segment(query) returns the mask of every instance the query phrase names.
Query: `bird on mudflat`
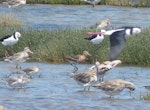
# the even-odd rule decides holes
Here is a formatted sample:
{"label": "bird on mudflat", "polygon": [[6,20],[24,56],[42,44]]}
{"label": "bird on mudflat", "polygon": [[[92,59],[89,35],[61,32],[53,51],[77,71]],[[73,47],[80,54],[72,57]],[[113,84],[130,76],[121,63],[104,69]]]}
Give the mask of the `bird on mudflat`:
{"label": "bird on mudflat", "polygon": [[13,56],[5,57],[4,56],[4,61],[9,62],[16,65],[16,67],[17,69],[19,64],[24,62],[29,59],[29,55],[30,53],[33,54],[33,52],[28,48],[30,47],[26,47],[23,49],[25,50],[14,54]]}
{"label": "bird on mudflat", "polygon": [[126,88],[130,90],[130,91],[134,91],[135,89],[135,85],[132,83],[131,82],[120,79],[110,79],[110,80],[103,82],[99,82],[92,85],[92,87],[97,87],[95,88],[100,89],[106,93],[106,94],[110,96],[110,98],[113,96],[117,95],[121,92]]}
{"label": "bird on mudflat", "polygon": [[96,4],[100,3],[101,0],[79,0],[89,4],[91,4],[94,8]]}
{"label": "bird on mudflat", "polygon": [[83,53],[81,54],[76,55],[72,56],[68,56],[63,59],[68,62],[74,67],[74,71],[77,71],[78,70],[77,65],[79,63],[84,62],[87,58],[87,56],[91,56],[88,51],[83,51]]}
{"label": "bird on mudflat", "polygon": [[[112,61],[117,59],[117,58],[123,50],[125,48],[126,40],[126,36],[130,36],[132,35],[141,33],[141,28],[137,27],[132,27],[124,26],[126,27],[122,27],[114,30],[109,30],[105,32],[102,33],[105,35],[109,35],[110,41],[110,45],[109,60]],[[102,34],[101,32],[97,33],[99,32],[88,32],[86,33],[91,35],[96,33],[97,34]]]}
{"label": "bird on mudflat", "polygon": [[3,4],[8,6],[9,8],[16,7],[20,5],[22,5],[26,4],[26,0],[2,0],[2,2]]}
{"label": "bird on mudflat", "polygon": [[7,35],[2,38],[0,38],[0,42],[5,46],[10,45],[10,46],[15,44],[20,40],[18,39],[22,36],[21,35],[19,32],[15,32],[11,35]]}

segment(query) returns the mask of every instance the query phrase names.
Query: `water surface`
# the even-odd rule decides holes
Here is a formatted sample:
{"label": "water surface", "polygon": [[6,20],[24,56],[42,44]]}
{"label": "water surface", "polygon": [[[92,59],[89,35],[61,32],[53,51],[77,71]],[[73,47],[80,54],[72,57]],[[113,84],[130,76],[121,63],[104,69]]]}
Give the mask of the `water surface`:
{"label": "water surface", "polygon": [[[149,110],[150,106],[150,102],[140,99],[140,94],[147,94],[147,90],[142,86],[149,85],[150,85],[150,79],[149,81],[150,72],[150,68],[138,67],[126,67],[128,66],[121,67],[117,67],[109,71],[109,73],[105,78],[105,80],[116,78],[119,78],[124,79],[128,81],[132,81],[136,86],[136,90],[135,90],[130,97],[128,90],[124,90],[121,94],[116,96],[112,99],[108,98],[108,96],[101,91],[97,89],[93,88],[90,89],[90,92],[81,92],[84,88],[79,85],[71,78],[70,77],[70,72],[73,68],[68,64],[47,64],[34,62],[32,63],[26,63],[22,64],[22,68],[24,68],[35,65],[39,66],[40,68],[41,77],[39,78],[38,76],[33,78],[29,84],[28,84],[26,89],[22,89],[18,90],[12,89],[4,84],[5,83],[1,82],[0,99],[0,103],[8,108],[8,110],[48,110],[53,109],[60,110],[64,109],[71,110],[105,110],[103,109],[112,110],[120,109],[123,110]],[[0,72],[1,72],[0,76],[1,80],[3,78],[10,73],[9,67],[10,68],[15,66],[9,64],[2,61],[0,63]],[[81,64],[77,67],[79,67],[79,71],[83,71],[90,67],[92,65],[90,64]]]}
{"label": "water surface", "polygon": [[149,27],[150,25],[150,16],[149,11],[150,13],[150,8],[135,8],[123,7],[103,6],[97,6],[93,8],[92,6],[79,6],[69,5],[71,6],[63,5],[38,5],[34,4],[36,5],[26,5],[12,9],[7,8],[6,6],[0,5],[0,12],[3,13],[12,13],[23,22],[27,24],[29,26],[28,27],[44,29],[56,29],[75,28],[79,28],[88,27],[93,25],[98,21],[108,18],[112,19],[111,20],[111,24],[113,27],[128,26],[132,26]]}

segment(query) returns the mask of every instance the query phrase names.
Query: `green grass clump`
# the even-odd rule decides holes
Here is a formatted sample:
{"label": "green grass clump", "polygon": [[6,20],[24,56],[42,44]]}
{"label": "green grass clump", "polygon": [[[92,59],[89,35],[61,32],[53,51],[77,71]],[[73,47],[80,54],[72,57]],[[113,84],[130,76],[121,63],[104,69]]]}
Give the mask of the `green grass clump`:
{"label": "green grass clump", "polygon": [[23,22],[22,22],[13,15],[15,14],[10,14],[12,13],[8,14],[0,13],[0,26],[2,27],[6,26],[4,27],[18,27],[23,26]]}
{"label": "green grass clump", "polygon": [[[135,3],[131,3],[131,0],[101,0],[100,5],[105,5],[120,6],[132,6],[145,7],[149,7],[150,5],[150,0],[136,0],[139,2]],[[79,0],[27,0],[27,3],[32,3],[47,4],[58,4],[73,5],[79,5],[82,4],[80,5],[86,4],[88,4]]]}
{"label": "green grass clump", "polygon": [[118,6],[131,6],[144,7],[149,7],[150,5],[150,0],[137,0],[136,2],[132,3],[132,0],[106,0],[105,3],[105,4],[109,5]]}
{"label": "green grass clump", "polygon": [[[22,30],[24,29],[5,28],[0,28],[0,36],[3,36],[7,34],[12,32],[17,31],[21,32],[22,36],[17,44],[14,45],[14,52],[18,52],[23,50],[25,46],[29,46],[34,53],[33,57],[32,55],[32,60],[35,61],[57,63],[64,63],[63,58],[65,56],[71,55],[80,54],[85,50],[89,51],[92,55],[93,56],[89,58],[89,62],[87,63],[93,63],[96,59],[100,61],[101,62],[108,60],[109,46],[109,37],[107,36],[106,35],[104,40],[101,44],[97,45],[94,45],[88,41],[83,38],[88,37],[90,37],[84,33],[88,31],[94,31],[92,30],[87,29],[77,30],[70,29],[60,30],[42,30],[30,29]],[[148,29],[144,29],[142,33],[134,36],[130,38],[127,38],[127,44],[125,48],[118,58],[118,59],[122,60],[123,64],[138,65],[150,66],[150,44],[149,46],[150,38],[150,28],[146,28]],[[10,47],[5,47],[2,45],[0,45],[0,58],[3,58],[6,49],[9,48],[10,51]],[[96,51],[94,50],[99,46],[101,47]]]}

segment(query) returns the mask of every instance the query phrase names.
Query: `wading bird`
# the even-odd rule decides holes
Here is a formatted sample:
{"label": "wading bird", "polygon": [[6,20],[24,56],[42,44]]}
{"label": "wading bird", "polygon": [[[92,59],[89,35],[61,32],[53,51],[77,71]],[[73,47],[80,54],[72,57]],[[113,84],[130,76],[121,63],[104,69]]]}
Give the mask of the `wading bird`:
{"label": "wading bird", "polygon": [[29,76],[18,76],[16,77],[8,78],[5,80],[7,84],[11,87],[16,88],[22,88],[26,86],[27,84],[28,82],[29,84],[30,78]]}
{"label": "wading bird", "polygon": [[96,68],[94,69],[90,69],[84,72],[78,73],[72,73],[71,77],[76,81],[77,81],[77,83],[83,86],[84,86],[84,90],[85,92],[87,87],[88,87],[88,91],[89,91],[91,84],[95,83],[97,81],[98,77],[97,76],[98,72],[102,71],[100,72],[102,72],[107,70],[108,68],[106,66],[101,68],[98,68],[99,62],[96,62],[94,66]]}
{"label": "wading bird", "polygon": [[76,55],[72,56],[68,56],[64,58],[64,60],[70,63],[74,68],[74,72],[76,72],[78,70],[77,65],[79,63],[84,62],[87,58],[87,56],[91,56],[88,51],[83,51],[83,53],[81,54]]}
{"label": "wading bird", "polygon": [[103,82],[99,82],[92,85],[92,87],[96,87],[97,89],[101,89],[103,91],[108,95],[109,95],[111,99],[112,96],[114,96],[118,94],[124,90],[126,88],[130,90],[130,91],[134,91],[135,89],[135,85],[132,83],[131,82],[120,79],[113,79]]}
{"label": "wading bird", "polygon": [[107,19],[100,21],[96,22],[96,32],[99,28],[100,30],[106,28],[109,24],[110,26],[110,19],[108,17]]}
{"label": "wading bird", "polygon": [[30,47],[26,47],[23,49],[25,50],[14,54],[13,56],[5,57],[4,56],[4,61],[9,62],[16,65],[16,67],[17,69],[19,64],[24,62],[29,59],[29,55],[30,53],[33,54],[33,52],[28,48]]}

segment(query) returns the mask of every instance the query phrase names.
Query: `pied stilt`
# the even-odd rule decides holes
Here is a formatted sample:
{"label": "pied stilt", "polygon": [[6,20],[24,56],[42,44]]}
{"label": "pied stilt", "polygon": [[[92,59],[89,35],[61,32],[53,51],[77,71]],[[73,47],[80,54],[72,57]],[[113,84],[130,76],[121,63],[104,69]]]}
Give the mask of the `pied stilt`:
{"label": "pied stilt", "polygon": [[[21,37],[21,34],[19,32],[15,32],[11,35],[7,35],[0,39],[0,43],[1,41],[2,45],[7,46],[11,46],[11,53],[13,53],[13,45],[17,43],[18,42],[20,37]],[[7,51],[6,49],[5,56],[9,56],[7,55],[8,53],[8,49]]]}
{"label": "pied stilt", "polygon": [[116,60],[119,55],[123,50],[125,47],[126,42],[126,38],[124,37],[128,36],[132,36],[130,35],[141,33],[141,28],[137,27],[132,27],[124,26],[126,27],[122,27],[115,30],[111,30],[101,33],[100,31],[99,33],[97,32],[88,32],[86,33],[91,35],[96,33],[96,34],[100,34],[109,35],[110,39],[110,45],[109,60],[111,61]]}

